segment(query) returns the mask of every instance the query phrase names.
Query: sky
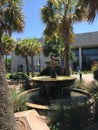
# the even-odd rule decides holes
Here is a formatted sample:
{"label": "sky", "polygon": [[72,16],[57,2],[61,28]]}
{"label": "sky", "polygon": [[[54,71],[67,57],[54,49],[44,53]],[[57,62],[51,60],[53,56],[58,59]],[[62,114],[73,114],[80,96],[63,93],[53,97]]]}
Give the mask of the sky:
{"label": "sky", "polygon": [[[45,5],[46,1],[47,0],[23,0],[24,4],[23,5],[23,10],[25,17],[25,27],[23,32],[21,33],[13,33],[12,37],[14,37],[16,39],[33,38],[41,38],[43,35],[43,33],[45,26],[42,21],[40,12],[41,8]],[[98,31],[98,19],[97,17],[93,23],[83,22],[79,23],[75,23],[73,27],[74,31],[75,34],[82,33],[91,32]]]}

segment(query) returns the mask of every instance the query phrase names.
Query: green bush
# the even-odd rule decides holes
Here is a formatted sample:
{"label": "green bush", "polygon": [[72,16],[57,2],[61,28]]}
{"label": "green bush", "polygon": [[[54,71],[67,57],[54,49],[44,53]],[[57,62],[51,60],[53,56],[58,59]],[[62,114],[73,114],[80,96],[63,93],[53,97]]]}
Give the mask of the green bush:
{"label": "green bush", "polygon": [[59,122],[55,124],[53,124],[49,126],[50,130],[61,130],[62,128],[62,124]]}
{"label": "green bush", "polygon": [[49,67],[47,67],[43,69],[40,73],[41,76],[45,75],[50,76],[51,74],[51,68]]}
{"label": "green bush", "polygon": [[90,108],[91,107],[86,104],[84,105],[78,105],[74,104],[72,109],[71,109],[67,111],[66,121],[70,126],[71,124],[72,129],[75,130],[73,129],[78,130],[84,129],[82,128],[85,127],[87,124],[87,122],[92,116]]}
{"label": "green bush", "polygon": [[95,80],[98,81],[98,64],[95,64],[92,68],[93,73],[94,77]]}
{"label": "green bush", "polygon": [[29,76],[26,74],[22,72],[17,72],[19,73],[13,73],[9,75],[9,78],[15,80],[20,80],[29,79]]}
{"label": "green bush", "polygon": [[[56,130],[56,127],[58,128],[57,130],[59,130],[59,128],[62,127],[60,130],[65,130],[65,128],[68,130],[81,130],[86,127],[87,127],[88,120],[90,120],[92,116],[90,108],[91,107],[86,104],[82,105],[77,104],[73,104],[73,107],[70,109],[64,109],[64,106],[62,106],[60,110],[53,112],[52,116],[50,117],[51,123],[52,121],[51,127],[52,129],[51,130]],[[58,127],[57,123],[59,123],[60,121],[60,125]],[[53,128],[52,126],[54,126],[54,129]]]}
{"label": "green bush", "polygon": [[61,67],[57,66],[56,66],[54,70],[52,70],[52,67],[47,67],[43,69],[40,73],[41,76],[45,75],[50,76],[53,74],[60,75],[62,75],[61,71],[62,71]]}
{"label": "green bush", "polygon": [[28,100],[27,96],[23,95],[20,94],[22,93],[18,91],[14,88],[11,88],[10,91],[10,96],[12,101],[14,113],[15,112],[23,111],[27,109],[26,104],[26,103]]}
{"label": "green bush", "polygon": [[94,76],[94,79],[98,81],[98,68],[93,72]]}
{"label": "green bush", "polygon": [[98,82],[94,81],[93,80],[88,89],[88,91],[93,95],[95,94],[98,93]]}

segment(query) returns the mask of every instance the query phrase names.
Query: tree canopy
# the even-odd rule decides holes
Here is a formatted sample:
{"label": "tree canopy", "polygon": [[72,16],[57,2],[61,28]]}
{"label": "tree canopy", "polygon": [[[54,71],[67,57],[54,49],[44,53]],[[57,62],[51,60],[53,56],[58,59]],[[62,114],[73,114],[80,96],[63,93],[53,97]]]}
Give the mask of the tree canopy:
{"label": "tree canopy", "polygon": [[83,6],[81,4],[80,6],[80,1],[74,0],[47,0],[47,5],[43,6],[43,8],[41,10],[41,14],[43,22],[46,24],[46,27],[44,31],[44,35],[45,37],[49,37],[51,39],[56,32],[59,36],[61,36],[62,41],[64,45],[64,51],[65,51],[64,55],[65,59],[64,57],[65,64],[64,64],[65,66],[66,76],[68,76],[70,75],[69,62],[69,45],[74,41],[72,40],[74,35],[73,30],[73,23],[77,21],[80,21],[86,18],[87,16],[86,9],[81,7]]}

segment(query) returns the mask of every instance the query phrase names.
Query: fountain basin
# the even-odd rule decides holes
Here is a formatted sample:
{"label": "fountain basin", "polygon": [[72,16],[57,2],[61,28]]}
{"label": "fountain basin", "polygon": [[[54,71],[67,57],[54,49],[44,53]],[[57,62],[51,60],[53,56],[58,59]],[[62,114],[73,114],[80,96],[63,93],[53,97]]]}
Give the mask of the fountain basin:
{"label": "fountain basin", "polygon": [[38,76],[40,77],[36,77],[32,78],[34,86],[37,87],[41,88],[40,89],[39,95],[42,97],[51,97],[52,99],[57,98],[59,98],[66,95],[66,96],[70,95],[71,91],[70,92],[70,87],[71,89],[74,83],[75,79],[75,78],[67,76],[58,76],[55,78],[51,78],[51,76]]}
{"label": "fountain basin", "polygon": [[[30,108],[32,109],[36,109],[40,114],[48,116],[48,115],[52,114],[53,111],[57,111],[61,108],[59,107],[60,105],[64,106],[64,109],[69,109],[73,108],[75,104],[78,105],[83,105],[87,104],[90,108],[93,105],[94,101],[90,94],[88,92],[78,89],[73,89],[72,87],[71,92],[71,96],[69,97],[64,98],[56,99],[53,100],[53,99],[49,101],[48,106],[46,100],[43,105],[43,103],[41,103],[41,98],[39,97],[40,98],[36,97],[38,98],[35,97],[38,96],[39,92],[38,94],[39,90],[37,89],[29,90],[29,92],[25,92],[26,96],[27,94],[30,100],[26,105]],[[36,99],[36,100],[33,99],[37,98]]]}

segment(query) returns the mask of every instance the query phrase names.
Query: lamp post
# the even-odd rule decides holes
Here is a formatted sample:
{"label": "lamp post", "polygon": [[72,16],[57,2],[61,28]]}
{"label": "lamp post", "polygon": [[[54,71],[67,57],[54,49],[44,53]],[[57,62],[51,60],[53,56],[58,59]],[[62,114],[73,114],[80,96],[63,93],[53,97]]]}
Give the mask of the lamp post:
{"label": "lamp post", "polygon": [[41,71],[41,66],[40,57],[40,53],[38,53],[38,64],[39,74]]}

